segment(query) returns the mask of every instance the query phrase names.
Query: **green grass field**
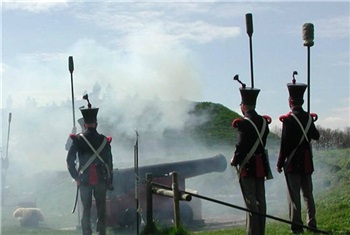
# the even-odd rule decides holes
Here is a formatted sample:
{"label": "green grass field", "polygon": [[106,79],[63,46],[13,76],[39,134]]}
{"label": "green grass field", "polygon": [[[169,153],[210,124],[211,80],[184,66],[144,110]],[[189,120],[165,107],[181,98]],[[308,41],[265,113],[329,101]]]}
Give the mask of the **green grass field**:
{"label": "green grass field", "polygon": [[[328,231],[334,234],[350,234],[350,153],[350,149],[341,150],[319,151],[314,153],[317,166],[315,173],[313,175],[314,188],[321,188],[315,195],[315,199],[316,203],[318,228],[323,231]],[[267,219],[266,234],[269,235],[274,235],[289,234],[289,225],[269,219]],[[203,235],[221,235],[230,234],[245,235],[245,227],[239,227],[226,230],[216,231],[197,232],[194,234]],[[303,234],[315,234],[306,232]],[[287,219],[287,215],[283,219]]]}
{"label": "green grass field", "polygon": [[[67,183],[55,184],[54,188],[61,187],[67,190],[60,190],[60,194],[53,190],[53,186],[50,182],[53,178],[46,178],[40,185],[32,184],[25,184],[21,185],[20,189],[13,189],[6,195],[9,203],[2,207],[1,214],[1,235],[8,235],[30,234],[41,235],[75,235],[81,233],[73,228],[77,223],[76,216],[70,213],[73,201],[66,198],[74,199],[74,184],[69,184],[67,189]],[[350,157],[350,149],[340,150],[318,151],[314,153],[317,167],[313,177],[314,183],[314,187],[318,189],[315,194],[318,228],[322,230],[332,232],[332,234],[350,234]],[[45,191],[46,193],[38,196],[37,200],[41,207],[45,212],[45,222],[38,229],[29,229],[21,228],[16,220],[12,217],[13,209],[19,192],[27,191],[34,188],[37,191]],[[268,218],[265,235],[278,235],[289,234],[289,225],[269,219]],[[185,228],[188,234],[205,235],[245,234],[245,230],[244,226],[239,226],[224,230],[193,232]],[[116,233],[111,228],[107,235],[120,234],[135,234],[134,232]],[[61,175],[53,177],[62,179]],[[283,219],[288,219],[286,213]],[[183,233],[168,233],[171,234],[185,234]],[[286,197],[285,192],[281,196]],[[304,234],[314,234],[305,232]]]}

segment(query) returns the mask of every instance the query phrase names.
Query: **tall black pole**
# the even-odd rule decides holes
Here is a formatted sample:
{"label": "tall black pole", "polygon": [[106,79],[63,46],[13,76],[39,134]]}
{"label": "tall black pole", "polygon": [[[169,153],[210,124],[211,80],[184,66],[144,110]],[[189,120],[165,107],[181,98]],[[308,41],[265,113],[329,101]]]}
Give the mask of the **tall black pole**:
{"label": "tall black pole", "polygon": [[71,89],[72,101],[72,105],[73,121],[73,127],[75,127],[75,114],[74,99],[74,95],[73,78],[73,74],[74,68],[73,57],[71,56],[69,56],[68,61],[69,66],[67,67],[69,67],[69,71],[71,76],[70,75],[71,79]]}
{"label": "tall black pole", "polygon": [[139,223],[140,219],[139,210],[139,192],[138,188],[139,182],[138,161],[138,137],[139,135],[137,130],[135,130],[136,138],[135,137],[134,152],[134,164],[135,182],[135,193],[136,211],[136,227],[137,233],[135,234],[139,235]]}
{"label": "tall black pole", "polygon": [[244,16],[246,16],[246,27],[247,33],[249,37],[249,41],[250,55],[250,62],[251,80],[251,87],[254,88],[254,82],[253,65],[253,52],[252,43],[253,25],[252,13],[248,13]]}
{"label": "tall black pole", "polygon": [[304,42],[303,45],[307,47],[307,83],[308,87],[307,98],[307,110],[309,114],[310,112],[310,88],[311,84],[310,79],[310,46],[311,48],[314,44],[314,25],[311,23],[305,23],[303,26],[302,30],[303,32],[303,38]]}
{"label": "tall black pole", "polygon": [[[73,124],[73,128],[75,129],[76,125],[75,124],[75,116],[74,95],[73,77],[74,66],[73,57],[74,56],[69,56],[68,61],[68,66],[70,74],[71,82],[71,86],[72,104]],[[78,209],[77,217],[78,223],[77,228],[80,228],[80,207],[79,192],[79,186],[77,186],[76,199],[76,201]],[[78,157],[77,160],[78,162]]]}
{"label": "tall black pole", "polygon": [[311,88],[310,77],[310,46],[308,46],[307,49],[307,82],[308,86],[307,99],[307,112],[310,113],[310,92]]}
{"label": "tall black pole", "polygon": [[8,124],[9,122],[8,126],[8,130],[7,143],[6,152],[6,156],[4,157],[8,158],[9,141],[10,131],[10,126],[12,117],[12,113],[9,113]]}

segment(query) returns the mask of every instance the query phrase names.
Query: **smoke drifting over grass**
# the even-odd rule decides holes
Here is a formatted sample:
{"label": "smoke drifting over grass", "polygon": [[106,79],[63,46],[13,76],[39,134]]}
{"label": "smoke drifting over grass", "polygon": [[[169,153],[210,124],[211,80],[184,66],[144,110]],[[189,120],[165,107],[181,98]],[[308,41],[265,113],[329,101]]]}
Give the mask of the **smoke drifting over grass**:
{"label": "smoke drifting over grass", "polygon": [[[112,149],[115,168],[133,167],[133,147],[136,128],[140,134],[139,153],[141,165],[209,157],[217,155],[189,136],[185,138],[179,134],[188,127],[204,122],[207,117],[191,117],[190,112],[194,106],[193,101],[200,99],[200,85],[195,66],[186,53],[186,48],[176,41],[163,40],[161,33],[159,37],[145,40],[135,37],[127,48],[116,50],[101,46],[91,40],[81,40],[71,49],[69,55],[60,54],[56,57],[48,55],[29,55],[18,65],[23,68],[16,70],[8,68],[5,75],[13,78],[4,80],[4,86],[14,88],[3,93],[7,106],[3,108],[2,127],[8,126],[6,115],[12,113],[9,153],[10,165],[6,173],[7,178],[3,185],[9,186],[5,194],[6,205],[12,207],[21,201],[37,199],[38,206],[43,208],[44,212],[54,210],[53,218],[63,215],[69,218],[73,217],[69,213],[75,185],[71,180],[66,167],[66,151],[65,144],[73,126],[72,105],[70,98],[70,75],[68,71],[68,56],[73,55],[75,68],[73,75],[75,98],[75,119],[82,117],[78,108],[87,104],[81,97],[87,92],[92,105],[100,108],[98,116],[98,131],[103,134],[113,136]],[[4,127],[2,137],[2,146],[6,146],[7,136]],[[31,71],[32,64],[40,65],[41,71]],[[60,208],[52,207],[58,200],[61,204]],[[79,124],[75,122],[78,132],[81,131]],[[29,79],[23,79],[27,74]],[[170,133],[171,137],[164,138]]]}
{"label": "smoke drifting over grass", "polygon": [[[135,128],[139,133],[139,165],[144,165],[211,157],[217,154],[216,150],[209,149],[190,136],[183,136],[179,134],[187,128],[206,121],[206,116],[192,117],[190,113],[194,106],[193,101],[199,100],[201,89],[195,65],[180,42],[164,40],[165,36],[160,34],[147,39],[147,31],[129,40],[129,46],[116,51],[102,46],[92,40],[81,40],[72,47],[68,55],[60,54],[56,57],[51,55],[30,55],[18,64],[23,68],[17,70],[7,69],[6,74],[14,79],[5,81],[5,86],[15,88],[4,93],[8,106],[3,109],[3,127],[7,126],[7,120],[5,116],[8,112],[12,112],[11,132],[9,150],[10,166],[6,173],[7,177],[5,184],[9,186],[5,194],[5,201],[9,207],[14,207],[18,202],[37,200],[37,204],[54,221],[58,219],[70,218],[71,202],[74,198],[74,184],[71,180],[66,168],[66,142],[73,125],[71,96],[70,91],[70,75],[68,69],[68,56],[73,55],[75,69],[73,74],[75,98],[75,119],[82,117],[78,108],[87,104],[81,97],[87,92],[92,105],[100,108],[98,116],[98,132],[112,136],[112,151],[114,159],[114,167],[122,169],[133,166],[133,146],[135,138]],[[33,64],[40,65],[41,71],[32,71]],[[4,147],[6,139],[6,132],[2,132],[2,142]],[[80,131],[80,125],[75,121],[78,131]],[[60,207],[52,206],[59,201]],[[47,94],[52,94],[48,97],[42,98]]]}
{"label": "smoke drifting over grass", "polygon": [[[66,154],[65,145],[72,126],[72,104],[70,98],[70,78],[68,70],[68,56],[73,55],[75,64],[74,79],[75,101],[75,119],[81,118],[79,107],[86,105],[86,101],[80,100],[83,94],[88,93],[92,105],[100,108],[98,116],[99,132],[113,137],[112,148],[115,168],[133,167],[133,146],[135,138],[135,128],[139,133],[139,166],[164,162],[172,162],[211,157],[221,153],[229,159],[235,146],[219,146],[209,147],[191,136],[182,135],[183,131],[207,121],[207,116],[194,117],[189,114],[195,105],[192,101],[200,100],[201,90],[194,59],[188,56],[187,49],[178,42],[164,39],[165,36],[160,33],[158,38],[147,38],[147,32],[141,32],[139,37],[130,38],[128,47],[116,50],[101,46],[93,40],[82,40],[75,44],[67,55],[30,55],[18,64],[23,68],[16,71],[7,67],[6,76],[11,76],[12,80],[4,80],[4,87],[17,88],[4,91],[3,97],[6,101],[7,107],[3,109],[2,124],[2,146],[6,146],[8,121],[7,116],[8,112],[12,112],[12,117],[9,150],[10,166],[7,172],[5,199],[12,208],[20,201],[37,199],[38,204],[52,221],[62,220],[62,226],[74,225],[75,215],[70,214],[75,187],[66,169]],[[241,206],[244,206],[237,177],[233,169],[229,166],[224,173],[212,173],[190,179],[186,182],[187,186],[201,194]],[[275,215],[287,210],[284,176],[274,173],[276,179],[266,182],[266,192],[268,203],[268,213]],[[219,206],[209,202],[203,202],[203,217],[230,215],[244,217],[244,212]],[[271,166],[273,170],[277,156],[278,143],[269,143]],[[40,65],[41,71],[31,71],[32,64]],[[77,130],[81,131],[79,125],[76,121]]]}

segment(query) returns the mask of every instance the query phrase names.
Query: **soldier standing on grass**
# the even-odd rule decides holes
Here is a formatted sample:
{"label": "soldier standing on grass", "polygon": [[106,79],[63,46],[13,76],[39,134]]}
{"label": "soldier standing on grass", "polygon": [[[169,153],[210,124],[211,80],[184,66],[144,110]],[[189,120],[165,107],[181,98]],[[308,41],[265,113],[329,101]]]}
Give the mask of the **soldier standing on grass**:
{"label": "soldier standing on grass", "polygon": [[[91,217],[92,195],[95,198],[97,211],[97,233],[100,235],[106,235],[106,195],[107,189],[113,190],[112,180],[113,176],[112,172],[113,166],[110,142],[111,142],[111,137],[107,137],[97,132],[97,118],[98,108],[92,108],[87,95],[86,94],[83,98],[87,100],[89,107],[80,109],[83,116],[85,131],[76,135],[72,134],[71,137],[73,141],[66,158],[68,170],[73,179],[77,182],[77,186],[80,191],[82,206],[83,204],[83,213],[81,221],[83,235],[92,235],[91,222]],[[78,152],[79,164],[78,170],[76,167],[76,155]]]}
{"label": "soldier standing on grass", "polygon": [[308,85],[301,83],[296,83],[294,76],[292,83],[288,83],[287,85],[289,93],[289,106],[291,110],[288,114],[281,116],[280,120],[283,124],[279,158],[277,164],[277,170],[280,174],[284,168],[288,192],[289,214],[291,222],[294,222],[291,226],[292,233],[297,234],[303,233],[303,227],[298,225],[303,225],[301,214],[301,203],[300,192],[302,191],[307,213],[307,226],[317,229],[315,213],[316,213],[313,195],[313,188],[311,175],[314,170],[312,157],[312,149],[310,143],[312,139],[317,140],[319,139],[320,135],[314,123],[317,119],[317,115],[312,113],[310,114],[303,110],[302,106],[304,102],[303,95]]}
{"label": "soldier standing on grass", "polygon": [[[235,119],[232,124],[233,127],[238,129],[236,149],[230,163],[233,166],[237,168],[242,193],[247,209],[262,214],[266,214],[265,184],[264,182],[265,178],[269,179],[273,176],[269,174],[270,170],[267,153],[265,149],[266,141],[269,131],[268,125],[271,121],[271,118],[267,116],[260,116],[255,110],[257,96],[260,91],[259,89],[251,88],[246,88],[242,82],[243,87],[239,89],[242,97],[241,108],[244,118]],[[246,225],[247,235],[264,235],[265,231],[266,217],[247,212]]]}

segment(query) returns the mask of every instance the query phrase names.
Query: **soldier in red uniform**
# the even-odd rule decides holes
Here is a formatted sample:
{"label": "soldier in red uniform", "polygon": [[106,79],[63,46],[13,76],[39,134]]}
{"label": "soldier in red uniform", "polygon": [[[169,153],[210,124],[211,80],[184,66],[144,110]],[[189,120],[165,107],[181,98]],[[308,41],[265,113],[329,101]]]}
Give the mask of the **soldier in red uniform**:
{"label": "soldier in red uniform", "polygon": [[[257,96],[260,91],[260,89],[248,88],[242,83],[243,87],[239,89],[242,97],[241,108],[244,118],[236,119],[233,121],[232,126],[238,129],[238,134],[237,138],[236,149],[230,163],[232,166],[236,167],[239,175],[239,181],[247,209],[262,214],[266,214],[265,184],[264,181],[268,174],[270,169],[268,160],[265,149],[266,139],[269,133],[269,129],[268,125],[271,121],[271,118],[267,116],[260,116],[255,110]],[[247,235],[264,235],[265,231],[266,218],[253,213],[247,213],[246,223],[247,231]]]}
{"label": "soldier in red uniform", "polygon": [[[83,98],[87,100],[89,107],[80,109],[84,119],[85,132],[75,135],[70,135],[73,141],[68,153],[66,161],[69,173],[76,182],[79,188],[83,207],[83,212],[81,222],[83,235],[91,235],[92,233],[90,216],[92,203],[92,194],[94,197],[96,202],[97,214],[97,233],[100,235],[106,235],[106,195],[107,189],[113,190],[112,181],[113,177],[112,172],[113,166],[111,148],[110,144],[111,138],[98,133],[96,129],[97,125],[97,118],[98,108],[92,108],[87,96],[86,94]],[[78,152],[79,164],[78,170],[76,166],[76,155]]]}
{"label": "soldier in red uniform", "polygon": [[289,104],[291,111],[287,114],[279,117],[283,124],[279,158],[277,164],[277,170],[280,174],[284,168],[288,192],[288,199],[290,220],[294,223],[291,227],[292,233],[296,234],[303,233],[303,227],[298,225],[303,225],[301,214],[301,203],[300,192],[302,191],[303,196],[307,209],[307,227],[316,228],[315,205],[313,195],[313,188],[311,175],[314,170],[312,156],[312,149],[310,143],[312,139],[317,140],[319,139],[320,135],[314,123],[317,119],[317,115],[312,113],[305,112],[302,107],[304,102],[303,95],[308,85],[301,83],[296,83],[294,77],[292,83],[288,83],[287,85],[289,92]]}

